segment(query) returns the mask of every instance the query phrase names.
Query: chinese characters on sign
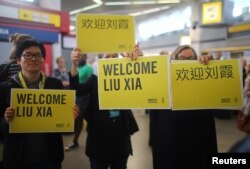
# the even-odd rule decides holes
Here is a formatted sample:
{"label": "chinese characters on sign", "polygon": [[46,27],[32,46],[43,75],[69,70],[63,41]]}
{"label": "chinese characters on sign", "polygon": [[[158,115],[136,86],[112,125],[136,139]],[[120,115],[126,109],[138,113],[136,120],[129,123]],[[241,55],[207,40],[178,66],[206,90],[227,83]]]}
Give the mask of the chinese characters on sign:
{"label": "chinese characters on sign", "polygon": [[175,80],[182,80],[180,81],[187,80],[199,80],[214,79],[233,78],[233,73],[232,69],[233,69],[232,65],[220,65],[222,66],[206,67],[193,67],[189,69],[184,68],[176,70],[177,79]]}
{"label": "chinese characters on sign", "polygon": [[210,61],[208,65],[203,65],[196,61],[190,62],[177,62],[171,63],[171,70],[172,104],[172,109],[176,110],[193,109],[212,109],[219,108],[234,109],[238,109],[242,108],[243,101],[242,79],[241,70],[239,60],[213,60],[215,61]]}
{"label": "chinese characters on sign", "polygon": [[82,22],[82,28],[85,29],[129,29],[129,23],[128,19],[112,19],[114,20],[109,19],[105,20],[106,19],[98,19],[92,20],[88,18],[89,19],[83,19]]}
{"label": "chinese characters on sign", "polygon": [[135,42],[134,27],[134,21],[132,16],[103,15],[99,15],[79,14],[77,17],[77,27],[76,31],[77,35],[77,45],[83,52],[88,53],[97,53],[110,52],[115,53],[127,51],[133,51]]}

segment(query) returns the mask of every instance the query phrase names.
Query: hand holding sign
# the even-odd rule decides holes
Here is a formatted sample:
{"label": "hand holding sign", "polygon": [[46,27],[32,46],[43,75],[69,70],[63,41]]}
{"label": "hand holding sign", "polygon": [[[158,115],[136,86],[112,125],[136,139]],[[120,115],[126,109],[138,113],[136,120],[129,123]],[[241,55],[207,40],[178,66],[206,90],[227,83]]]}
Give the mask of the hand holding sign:
{"label": "hand holding sign", "polygon": [[124,52],[120,54],[124,57],[128,57],[132,59],[130,60],[136,60],[138,57],[143,56],[143,53],[139,46],[139,44],[136,44],[135,46],[135,50],[132,52]]}
{"label": "hand holding sign", "polygon": [[69,90],[59,90],[45,89],[41,90],[37,89],[11,89],[11,99],[10,108],[6,108],[6,114],[5,118],[9,121],[11,120],[9,130],[10,133],[24,133],[47,132],[72,132],[74,127],[74,119],[78,116],[79,112],[79,108],[75,104],[75,91]]}
{"label": "hand holding sign", "polygon": [[73,116],[75,120],[79,115],[80,109],[80,108],[75,104],[73,108]]}
{"label": "hand holding sign", "polygon": [[71,57],[72,63],[74,66],[78,66],[79,62],[81,58],[81,49],[76,47],[76,48],[73,49],[71,53]]}
{"label": "hand holding sign", "polygon": [[5,112],[4,115],[6,121],[9,122],[14,118],[15,109],[11,108],[12,107],[7,107]]}
{"label": "hand holding sign", "polygon": [[[169,108],[169,99],[168,64],[169,66],[168,58],[164,56],[157,57],[143,57],[132,62],[126,58],[116,59],[103,59],[99,60],[98,79],[98,86],[100,109],[120,109],[143,108]],[[136,52],[135,52],[130,55],[129,54],[126,56],[138,56]]]}
{"label": "hand holding sign", "polygon": [[79,62],[81,58],[81,49],[76,47],[76,48],[73,49],[71,53],[71,63],[72,61],[71,74],[72,76],[76,76],[77,74],[77,69]]}
{"label": "hand holding sign", "polygon": [[212,56],[210,55],[203,55],[199,57],[198,56],[198,61],[202,64],[207,65],[210,59],[211,60],[212,60]]}

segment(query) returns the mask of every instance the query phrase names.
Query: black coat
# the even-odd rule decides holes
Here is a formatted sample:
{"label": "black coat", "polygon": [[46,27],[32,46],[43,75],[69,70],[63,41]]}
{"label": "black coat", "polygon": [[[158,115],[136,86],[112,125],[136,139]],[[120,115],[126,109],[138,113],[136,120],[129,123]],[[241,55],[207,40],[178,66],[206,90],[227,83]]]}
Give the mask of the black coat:
{"label": "black coat", "polygon": [[[3,118],[4,113],[7,107],[9,107],[10,103],[10,96],[11,88],[22,88],[22,86],[14,80],[12,79],[11,79],[7,81],[0,84],[0,107],[1,127],[2,131],[1,129],[2,134],[4,134],[4,146],[3,159],[6,169],[17,169],[21,162],[22,155],[23,149],[24,138],[26,134],[23,133],[13,134],[8,133],[8,125]],[[63,144],[62,135],[59,133],[47,133],[48,150],[50,155],[49,158],[52,162],[59,163],[63,162],[64,155]],[[62,89],[62,85],[61,81],[54,78],[50,78],[48,77],[45,82],[45,84],[44,88],[47,89]]]}
{"label": "black coat", "polygon": [[85,116],[84,117],[88,123],[87,128],[88,136],[87,134],[86,149],[86,155],[92,158],[104,160],[108,160],[117,158],[121,158],[129,156],[129,154],[132,154],[132,148],[131,143],[130,136],[137,131],[138,131],[138,127],[134,117],[130,110],[120,110],[120,116],[117,118],[110,118],[110,114],[109,110],[99,110],[98,91],[97,76],[93,75],[83,84],[79,84],[78,76],[72,77],[70,74],[70,86],[72,89],[76,89],[77,96],[89,94],[89,102],[85,112]]}
{"label": "black coat", "polygon": [[[9,79],[10,77],[11,76],[15,74],[21,70],[21,67],[18,65],[17,64],[15,60],[13,61],[9,61],[8,63],[4,63],[0,65],[0,83],[5,81]],[[9,69],[13,69],[11,70],[13,74],[9,74]],[[11,66],[15,65],[14,67],[14,71],[13,68],[13,67]]]}
{"label": "black coat", "polygon": [[182,111],[162,110],[150,110],[151,136],[151,140],[153,152],[153,161],[154,169],[179,169],[183,168],[198,169],[205,169],[210,159],[207,159],[209,153],[213,152],[217,152],[217,145],[215,125],[213,114],[212,110],[186,110]]}

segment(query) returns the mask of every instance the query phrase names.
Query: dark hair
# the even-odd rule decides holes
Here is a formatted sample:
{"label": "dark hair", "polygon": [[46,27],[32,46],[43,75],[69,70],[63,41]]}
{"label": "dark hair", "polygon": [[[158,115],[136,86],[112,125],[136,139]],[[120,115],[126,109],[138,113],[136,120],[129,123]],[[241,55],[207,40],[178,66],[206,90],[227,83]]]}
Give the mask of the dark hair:
{"label": "dark hair", "polygon": [[32,40],[25,40],[21,41],[16,44],[16,58],[19,58],[20,59],[22,54],[25,49],[32,47],[36,47],[40,48],[42,55],[45,59],[46,55],[46,51],[45,48],[42,43],[39,42],[35,40],[31,39]]}

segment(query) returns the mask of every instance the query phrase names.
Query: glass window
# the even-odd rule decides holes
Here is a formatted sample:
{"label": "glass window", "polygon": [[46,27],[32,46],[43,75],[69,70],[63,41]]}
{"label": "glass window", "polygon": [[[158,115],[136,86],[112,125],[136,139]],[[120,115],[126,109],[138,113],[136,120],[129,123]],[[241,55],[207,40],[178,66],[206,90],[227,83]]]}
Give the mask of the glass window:
{"label": "glass window", "polygon": [[229,0],[232,1],[234,5],[233,6],[233,16],[235,20],[236,21],[241,22],[250,21],[250,4],[249,0]]}
{"label": "glass window", "polygon": [[181,10],[177,10],[167,15],[162,15],[152,19],[147,20],[143,22],[138,25],[139,36],[140,40],[146,40],[152,37],[161,35],[167,33],[175,31],[180,31],[190,27],[191,25],[191,8],[190,6]]}

